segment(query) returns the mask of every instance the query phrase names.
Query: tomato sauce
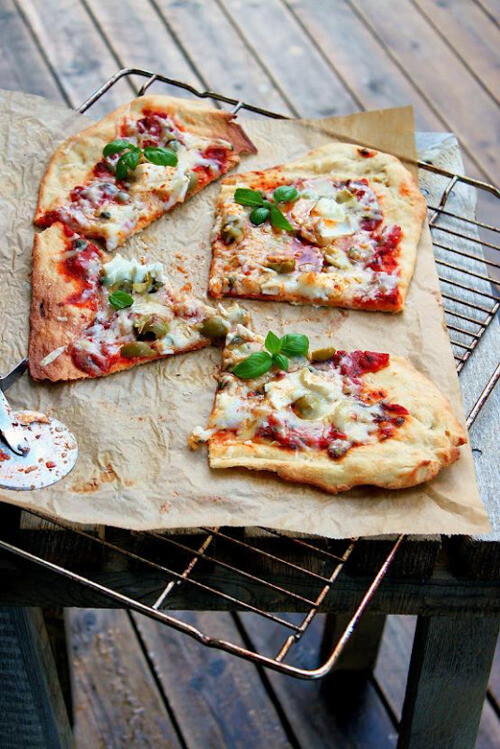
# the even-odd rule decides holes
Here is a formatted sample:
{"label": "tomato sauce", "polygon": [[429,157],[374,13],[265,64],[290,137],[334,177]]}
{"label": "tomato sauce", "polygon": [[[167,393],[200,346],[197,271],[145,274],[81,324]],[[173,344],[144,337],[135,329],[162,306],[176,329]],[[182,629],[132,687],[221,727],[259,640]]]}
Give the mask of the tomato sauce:
{"label": "tomato sauce", "polygon": [[76,290],[66,298],[65,304],[97,310],[98,305],[97,290],[101,265],[101,251],[93,244],[75,234],[72,230],[65,226],[64,230],[68,240],[64,252],[76,252],[73,256],[63,258],[58,265],[61,274],[72,280]]}

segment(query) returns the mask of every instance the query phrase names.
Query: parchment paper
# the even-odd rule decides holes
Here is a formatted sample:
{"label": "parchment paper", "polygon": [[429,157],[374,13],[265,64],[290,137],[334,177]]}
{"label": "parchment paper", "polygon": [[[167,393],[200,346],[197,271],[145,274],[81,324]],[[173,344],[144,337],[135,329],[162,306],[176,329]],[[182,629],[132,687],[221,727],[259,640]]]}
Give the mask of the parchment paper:
{"label": "parchment paper", "polygon": [[[55,385],[32,382],[26,375],[7,392],[14,408],[33,408],[58,417],[75,433],[81,452],[74,472],[53,487],[24,493],[1,491],[2,500],[87,524],[108,524],[132,529],[175,528],[208,525],[261,525],[337,537],[399,533],[479,533],[490,527],[479,499],[470,448],[463,447],[461,460],[428,484],[401,492],[363,488],[332,496],[310,487],[288,484],[272,475],[235,469],[214,471],[208,468],[206,451],[190,452],[185,441],[196,424],[205,425],[211,409],[220,350],[213,348],[138,367],[101,379]],[[5,372],[27,353],[33,211],[39,182],[54,147],[69,134],[86,125],[85,119],[52,102],[23,94],[0,92],[0,136],[3,156],[0,189],[1,330],[0,370]],[[244,302],[259,332],[306,332],[313,346],[332,344],[343,349],[366,348],[407,356],[449,397],[459,418],[464,418],[454,361],[446,331],[429,233],[426,228],[420,245],[417,265],[404,313],[398,315],[328,309],[266,302]],[[258,120],[242,121],[260,153],[242,160],[240,171],[271,166],[294,158],[336,136],[414,159],[413,115],[410,107],[310,122]],[[173,282],[182,286],[189,278],[195,294],[206,294],[210,253],[209,238],[218,188],[217,183],[131,240],[120,252],[127,256],[148,253],[152,260],[162,260]]]}

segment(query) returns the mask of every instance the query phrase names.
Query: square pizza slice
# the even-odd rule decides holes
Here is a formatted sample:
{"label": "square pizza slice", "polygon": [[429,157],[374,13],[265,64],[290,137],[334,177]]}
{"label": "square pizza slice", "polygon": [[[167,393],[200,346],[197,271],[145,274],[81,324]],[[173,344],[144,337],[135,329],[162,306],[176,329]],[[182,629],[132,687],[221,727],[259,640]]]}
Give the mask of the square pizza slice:
{"label": "square pizza slice", "polygon": [[333,143],[310,152],[297,161],[261,171],[233,175],[223,180],[218,202],[213,238],[213,255],[209,284],[210,294],[217,298],[225,296],[395,312],[402,310],[414,268],[426,205],[414,178],[398,159],[388,154],[350,144]]}
{"label": "square pizza slice", "polygon": [[460,456],[459,446],[466,442],[466,434],[447,401],[437,388],[406,359],[384,353],[357,350],[349,352],[325,348],[308,353],[308,339],[304,336],[285,335],[280,339],[271,333],[264,339],[240,323],[227,335],[218,387],[207,429],[197,427],[190,436],[190,446],[195,449],[201,442],[208,442],[210,466],[214,469],[236,467],[277,472],[283,479],[317,486],[329,493],[336,493],[360,485],[373,485],[393,489],[409,487],[433,479],[442,468],[455,462]]}
{"label": "square pizza slice", "polygon": [[199,191],[239,163],[241,153],[255,153],[255,147],[231,114],[206,107],[197,102],[158,95],[141,96],[111,113],[99,122],[64,142],[54,154],[40,187],[35,223],[45,228],[58,220],[76,231],[89,237],[101,239],[110,251],[123,244],[127,238]]}
{"label": "square pizza slice", "polygon": [[173,289],[164,274],[162,264],[141,259],[127,259],[117,252],[111,260],[102,249],[58,221],[35,237],[33,256],[32,299],[30,318],[29,362],[31,376],[37,380],[48,379],[54,381],[104,376],[139,364],[208,346],[214,339],[222,338],[231,326],[226,311],[221,307],[217,310],[183,290]]}

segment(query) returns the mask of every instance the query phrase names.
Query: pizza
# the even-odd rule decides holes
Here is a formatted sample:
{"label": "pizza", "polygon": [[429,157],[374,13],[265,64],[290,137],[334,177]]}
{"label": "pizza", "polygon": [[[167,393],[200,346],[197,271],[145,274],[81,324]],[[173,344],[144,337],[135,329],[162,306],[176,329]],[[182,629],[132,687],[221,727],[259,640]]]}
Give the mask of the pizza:
{"label": "pizza", "polygon": [[453,414],[450,406],[439,390],[406,359],[384,353],[357,350],[349,352],[329,347],[308,352],[308,339],[304,336],[285,335],[281,339],[269,332],[265,340],[244,325],[237,324],[228,335],[214,405],[207,429],[196,427],[189,440],[192,449],[208,441],[210,467],[215,468],[243,467],[247,469],[273,471],[284,479],[317,486],[332,494],[365,484],[394,489],[409,487],[433,479],[442,468],[459,459],[459,446],[466,442],[465,431]]}
{"label": "pizza", "polygon": [[252,153],[257,150],[239,125],[233,122],[233,115],[185,100],[155,95],[141,96],[111,113],[99,122],[64,142],[55,152],[40,186],[35,222],[39,227],[47,227],[58,220],[85,236],[102,240],[110,251],[121,245],[127,238],[190,197],[239,163],[240,153]]}
{"label": "pizza", "polygon": [[212,297],[236,297],[395,312],[402,311],[415,264],[417,247],[427,206],[413,176],[395,156],[351,144],[333,143],[312,151],[297,161],[265,170],[233,175],[223,180],[217,204],[209,287]]}
{"label": "pizza", "polygon": [[30,318],[29,371],[35,380],[70,380],[103,376],[150,361],[208,346],[213,340],[224,336],[230,326],[228,314],[221,306],[216,310],[183,290],[173,289],[164,274],[162,263],[126,258],[117,252],[111,257],[95,244],[60,222],[56,222],[50,228],[35,236],[33,256],[32,299]]}

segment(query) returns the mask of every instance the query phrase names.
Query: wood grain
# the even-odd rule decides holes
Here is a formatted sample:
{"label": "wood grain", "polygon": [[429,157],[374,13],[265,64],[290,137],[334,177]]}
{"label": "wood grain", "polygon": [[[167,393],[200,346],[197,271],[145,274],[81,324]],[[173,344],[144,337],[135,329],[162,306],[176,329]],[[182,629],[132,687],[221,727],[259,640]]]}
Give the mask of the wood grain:
{"label": "wood grain", "polygon": [[222,4],[256,57],[260,60],[287,100],[294,113],[307,117],[319,117],[352,112],[359,109],[359,103],[354,95],[347,88],[336,72],[316,47],[312,46],[309,39],[303,35],[296,20],[278,0],[249,0],[243,4],[238,0],[220,0]]}
{"label": "wood grain", "polygon": [[280,92],[272,79],[247,46],[239,33],[215,0],[185,0],[181,3],[170,0],[155,0],[165,22],[182,45],[184,51],[205,87],[284,114],[292,113],[285,98]]}
{"label": "wood grain", "polygon": [[486,617],[424,618],[420,617],[417,624],[400,730],[399,749],[418,749],[431,746],[438,746],[444,749],[474,749],[498,631],[499,619]]}
{"label": "wood grain", "polygon": [[[43,48],[48,60],[54,69],[71,105],[77,107],[110,76],[115,73],[119,65],[117,61],[93,26],[92,22],[83,5],[77,0],[67,0],[62,13],[59,0],[47,0],[42,4],[32,0],[22,0],[23,13],[39,45]],[[105,99],[98,102],[92,110],[92,115],[97,118],[130,99],[134,92],[129,83],[124,80],[114,86]]]}
{"label": "wood grain", "polygon": [[442,117],[432,109],[373,36],[367,27],[345,0],[338,0],[335,4],[335,12],[332,12],[332,4],[327,0],[315,0],[314,4],[306,0],[287,0],[288,5],[308,33],[311,44],[315,44],[331,62],[344,82],[355,95],[364,109],[371,109],[398,106],[409,103],[415,107],[416,125],[418,129],[427,130],[441,129],[443,125]]}
{"label": "wood grain", "polygon": [[[375,747],[383,749],[395,746],[396,733],[388,715],[383,708],[371,683],[355,675],[342,674],[338,681],[332,677],[327,688],[323,688],[321,682],[305,682],[286,678],[269,671],[268,679],[288,718],[301,746],[322,749],[333,747]],[[274,626],[251,614],[243,614],[240,618],[253,646],[264,652],[275,653],[282,644],[283,634]],[[321,617],[316,619],[308,630],[295,655],[290,654],[288,661],[309,669],[319,666],[319,643],[323,622]],[[290,614],[290,619],[297,623],[300,617]]]}
{"label": "wood grain", "polygon": [[[168,747],[173,749],[182,746],[159,691],[143,657],[133,629],[125,611],[74,611],[69,612],[73,654],[73,668],[75,677],[74,694],[76,718],[76,729],[75,738],[78,746],[84,747],[113,746]],[[87,718],[83,721],[77,718],[83,712]]]}
{"label": "wood grain", "polygon": [[68,101],[63,90],[59,84],[57,77],[50,68],[43,52],[37,47],[28,27],[12,0],[2,0],[0,7],[0,46],[2,50],[0,57],[0,79],[2,87],[11,90],[17,90],[39,95],[58,101]]}
{"label": "wood grain", "polygon": [[428,21],[439,32],[444,43],[448,44],[494,100],[499,102],[498,89],[498,83],[500,71],[500,61],[498,52],[500,45],[500,29],[489,20],[478,6],[467,0],[416,0],[417,5]]}
{"label": "wood grain", "polygon": [[72,744],[71,730],[41,611],[26,609],[0,609],[0,616],[0,694],[0,743],[3,749],[17,749],[23,745],[32,749],[68,749]]}
{"label": "wood grain", "polygon": [[[291,745],[255,667],[251,664],[194,643],[185,636],[139,615],[133,615],[153,667],[183,732],[184,739],[188,747],[241,747],[245,749],[259,749],[265,745],[283,749]],[[241,638],[230,616],[204,612],[196,613],[176,612],[177,617],[217,637],[241,644]]]}
{"label": "wood grain", "polygon": [[[500,136],[496,132],[498,113],[496,105],[482,87],[450,49],[443,44],[439,36],[411,3],[401,3],[396,0],[383,0],[375,5],[367,0],[350,0],[351,4],[389,51],[415,88],[424,93],[430,105],[437,111],[444,112],[449,130],[456,132],[462,146],[488,180],[494,182],[499,160],[498,140]],[[473,106],[464,106],[465,101],[473,102]]]}

